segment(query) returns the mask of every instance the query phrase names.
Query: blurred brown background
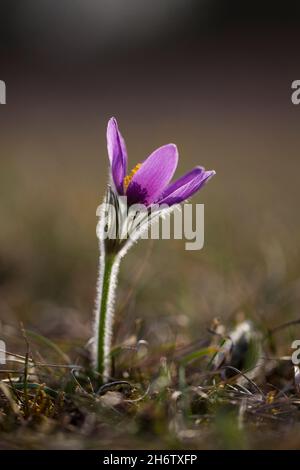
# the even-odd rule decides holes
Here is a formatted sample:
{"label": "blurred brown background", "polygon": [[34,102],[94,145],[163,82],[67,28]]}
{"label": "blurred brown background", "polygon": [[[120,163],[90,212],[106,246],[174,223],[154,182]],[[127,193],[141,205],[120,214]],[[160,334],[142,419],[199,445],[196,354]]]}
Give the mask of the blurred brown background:
{"label": "blurred brown background", "polygon": [[205,248],[198,252],[186,252],[183,241],[142,241],[131,251],[121,267],[120,282],[118,336],[120,340],[133,332],[136,318],[142,319],[141,335],[153,342],[169,341],[180,334],[183,339],[197,339],[215,316],[228,320],[241,310],[266,326],[296,317],[299,306],[299,223],[298,219],[299,183],[299,136],[300,108],[291,103],[291,82],[300,78],[298,55],[300,8],[298,2],[249,2],[205,0],[173,0],[142,2],[137,0],[39,1],[1,1],[0,26],[0,78],[7,84],[7,105],[0,105],[0,189],[0,325],[5,335],[22,320],[27,327],[58,339],[75,340],[82,345],[89,338],[97,274],[98,250],[95,231],[97,206],[102,200],[107,178],[106,123],[112,115],[116,116],[126,141],[131,166],[145,158],[154,148],[173,141],[179,146],[180,158],[177,176],[198,163],[218,174],[193,201],[205,203]]}

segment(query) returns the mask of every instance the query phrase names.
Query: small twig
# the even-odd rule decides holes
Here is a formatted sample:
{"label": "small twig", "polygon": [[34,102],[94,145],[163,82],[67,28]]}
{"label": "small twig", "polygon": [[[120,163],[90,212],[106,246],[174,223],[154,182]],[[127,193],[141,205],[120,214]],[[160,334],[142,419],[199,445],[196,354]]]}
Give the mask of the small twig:
{"label": "small twig", "polygon": [[300,324],[300,319],[296,319],[298,320],[293,320],[282,324],[274,328],[268,330],[268,333],[271,334],[277,333],[277,332],[281,330],[289,327],[295,325]]}
{"label": "small twig", "polygon": [[[226,365],[228,366],[223,366],[224,369],[229,369],[234,371],[245,378],[249,383],[251,383],[262,396],[265,397],[265,395],[264,393],[256,383],[247,376],[247,375],[236,368],[232,366]],[[250,370],[252,370],[251,368]]]}
{"label": "small twig", "polygon": [[110,389],[111,388],[117,385],[127,385],[131,387],[133,386],[127,381],[123,381],[121,380],[119,381],[115,381],[107,383],[101,386],[97,392],[97,395],[100,395],[104,393]]}

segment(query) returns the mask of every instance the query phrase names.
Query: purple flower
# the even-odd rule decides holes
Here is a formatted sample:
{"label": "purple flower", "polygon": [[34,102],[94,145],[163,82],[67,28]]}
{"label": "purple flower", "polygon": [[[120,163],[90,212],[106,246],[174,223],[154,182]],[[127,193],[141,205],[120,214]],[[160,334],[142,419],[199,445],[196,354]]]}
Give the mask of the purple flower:
{"label": "purple flower", "polygon": [[192,196],[196,192],[215,174],[215,171],[207,171],[202,167],[198,166],[174,182],[169,184],[173,176],[177,166],[178,160],[178,151],[176,145],[172,144],[168,144],[161,147],[156,150],[141,164],[136,165],[129,175],[127,175],[127,154],[125,142],[118,128],[117,122],[115,118],[111,118],[108,123],[107,132],[107,141],[108,153],[110,161],[112,181],[118,194],[123,196],[127,196],[128,205],[137,204],[142,204],[149,206],[154,203],[159,204],[166,204],[170,206],[181,203]]}

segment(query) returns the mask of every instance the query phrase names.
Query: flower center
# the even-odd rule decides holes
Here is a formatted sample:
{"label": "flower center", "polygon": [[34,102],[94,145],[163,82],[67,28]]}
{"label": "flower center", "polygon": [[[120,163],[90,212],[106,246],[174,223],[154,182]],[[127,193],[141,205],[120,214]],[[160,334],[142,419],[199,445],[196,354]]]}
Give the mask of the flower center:
{"label": "flower center", "polygon": [[131,171],[129,175],[125,176],[123,183],[124,184],[124,188],[125,192],[126,192],[129,185],[132,179],[135,174],[140,168],[143,165],[140,163],[138,163]]}

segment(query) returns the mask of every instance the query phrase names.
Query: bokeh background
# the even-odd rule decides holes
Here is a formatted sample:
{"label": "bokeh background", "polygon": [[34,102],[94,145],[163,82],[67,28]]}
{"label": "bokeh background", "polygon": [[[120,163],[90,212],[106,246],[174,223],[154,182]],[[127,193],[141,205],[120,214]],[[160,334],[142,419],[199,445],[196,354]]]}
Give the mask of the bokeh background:
{"label": "bokeh background", "polygon": [[[8,339],[8,347],[12,348],[11,340],[20,336],[20,323],[56,341],[83,346],[90,336],[98,265],[98,249],[96,235],[96,209],[102,199],[107,179],[106,122],[112,115],[116,116],[126,140],[131,166],[142,160],[155,148],[165,143],[176,142],[181,153],[177,176],[198,164],[217,171],[217,175],[193,200],[205,203],[205,247],[199,252],[184,251],[184,241],[141,241],[130,253],[121,268],[119,295],[117,301],[116,343],[135,333],[155,345],[178,339],[187,342],[200,338],[215,316],[229,324],[240,311],[267,328],[299,316],[300,277],[299,224],[299,136],[300,108],[291,103],[291,82],[300,78],[299,49],[300,4],[295,1],[281,2],[194,0],[126,0],[62,0],[55,2],[48,0],[3,0],[0,14],[0,77],[7,84],[7,104],[0,106],[0,320],[2,336]],[[22,337],[18,347],[24,351]]]}

